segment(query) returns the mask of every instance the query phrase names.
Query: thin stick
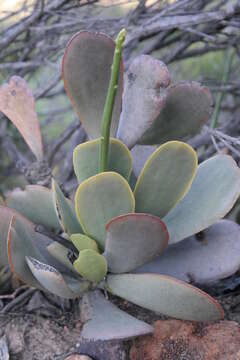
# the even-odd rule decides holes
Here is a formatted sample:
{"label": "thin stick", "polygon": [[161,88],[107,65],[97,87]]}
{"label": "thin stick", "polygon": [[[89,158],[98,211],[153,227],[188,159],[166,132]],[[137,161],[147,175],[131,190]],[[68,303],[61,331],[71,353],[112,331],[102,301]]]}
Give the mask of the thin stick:
{"label": "thin stick", "polygon": [[100,148],[100,157],[99,172],[103,172],[107,170],[108,152],[110,132],[111,123],[114,103],[118,87],[118,82],[122,51],[123,45],[126,35],[126,30],[122,29],[118,35],[116,41],[116,45],[114,54],[113,63],[111,69],[111,77],[108,90],[106,101],[102,118],[102,126]]}
{"label": "thin stick", "polygon": [[[226,57],[226,59],[225,63],[223,76],[222,81],[222,85],[224,86],[227,82],[229,76],[232,63],[234,55],[234,51],[235,50],[231,49],[227,52]],[[218,93],[217,97],[216,104],[213,115],[211,124],[212,128],[216,128],[217,127],[218,119],[219,114],[222,101],[224,97],[224,92],[222,91]]]}

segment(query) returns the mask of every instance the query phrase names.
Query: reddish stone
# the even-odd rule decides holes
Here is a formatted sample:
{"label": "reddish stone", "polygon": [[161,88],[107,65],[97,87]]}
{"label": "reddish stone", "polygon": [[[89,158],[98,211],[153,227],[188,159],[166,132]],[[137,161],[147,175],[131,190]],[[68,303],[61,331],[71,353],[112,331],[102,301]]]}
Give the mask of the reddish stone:
{"label": "reddish stone", "polygon": [[221,321],[217,323],[210,323],[206,324],[200,323],[195,323],[177,320],[159,320],[154,325],[155,330],[153,336],[146,336],[135,340],[130,352],[130,360],[240,360],[240,327],[235,321]]}

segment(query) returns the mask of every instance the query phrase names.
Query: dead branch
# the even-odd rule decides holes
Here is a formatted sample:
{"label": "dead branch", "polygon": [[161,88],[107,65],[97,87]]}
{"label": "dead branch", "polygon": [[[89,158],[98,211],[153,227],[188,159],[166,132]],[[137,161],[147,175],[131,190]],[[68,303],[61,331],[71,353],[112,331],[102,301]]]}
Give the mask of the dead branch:
{"label": "dead branch", "polygon": [[[150,5],[144,0],[140,0],[137,7],[122,16],[105,16],[105,11],[130,3],[126,1],[116,1],[111,5],[107,6],[103,1],[91,0],[36,0],[35,5],[26,0],[24,10],[27,15],[19,21],[16,20],[23,10],[22,8],[0,15],[0,81],[6,81],[11,75],[19,75],[25,77],[27,81],[34,80],[33,91],[37,101],[47,100],[54,104],[48,114],[42,110],[40,116],[45,118],[42,127],[46,126],[50,122],[62,122],[64,113],[73,116],[69,106],[58,106],[59,96],[66,96],[61,81],[61,59],[66,44],[75,32],[85,29],[105,32],[114,37],[123,26],[127,28],[127,38],[124,52],[125,70],[137,54],[150,54],[154,51],[154,55],[168,64],[177,63],[183,60],[200,56],[212,52],[222,51],[234,47],[236,56],[240,57],[240,1],[206,0],[177,0],[172,3],[158,0]],[[207,156],[217,150],[216,146],[220,148],[228,146],[229,152],[235,152],[230,147],[236,148],[236,144],[224,135],[238,137],[240,130],[235,122],[237,111],[231,117],[233,125],[233,132],[227,130],[220,133],[205,132],[198,138],[191,139],[196,148],[203,145],[208,147]],[[79,132],[79,125],[72,124],[60,138],[47,146],[48,152],[45,157],[52,163],[65,156],[65,142],[71,142],[74,137],[74,132]],[[223,84],[216,80],[210,82],[206,79],[200,79],[215,92],[223,92],[231,95],[234,106],[239,109],[240,80],[230,76],[227,83]],[[6,129],[0,133],[0,146],[8,148],[8,155],[15,163],[18,152],[14,145],[6,142]],[[58,149],[60,156],[54,156]],[[85,135],[77,138],[85,139]],[[70,172],[66,178],[70,179]],[[216,142],[214,146],[212,139]]]}

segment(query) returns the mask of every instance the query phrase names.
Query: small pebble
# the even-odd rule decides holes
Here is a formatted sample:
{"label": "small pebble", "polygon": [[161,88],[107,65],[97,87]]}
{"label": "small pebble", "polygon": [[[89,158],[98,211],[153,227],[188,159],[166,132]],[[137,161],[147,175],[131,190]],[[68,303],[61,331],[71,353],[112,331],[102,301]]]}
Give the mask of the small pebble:
{"label": "small pebble", "polygon": [[73,354],[75,355],[71,355],[64,359],[67,360],[93,360],[92,358],[86,355],[81,355]]}

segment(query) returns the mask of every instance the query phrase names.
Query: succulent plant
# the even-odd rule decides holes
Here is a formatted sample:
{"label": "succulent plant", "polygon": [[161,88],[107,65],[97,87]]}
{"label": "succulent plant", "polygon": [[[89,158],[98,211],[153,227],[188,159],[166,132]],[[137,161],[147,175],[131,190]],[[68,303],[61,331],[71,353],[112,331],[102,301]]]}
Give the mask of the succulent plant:
{"label": "succulent plant", "polygon": [[11,272],[7,266],[0,269],[0,295],[4,294],[10,291],[11,291],[12,287],[12,276]]}
{"label": "succulent plant", "polygon": [[[54,178],[51,190],[39,185],[29,185],[24,190],[15,189],[5,197],[5,206],[0,206],[0,264],[5,265],[9,262],[12,271],[27,284],[66,298],[81,298],[82,311],[85,322],[81,336],[86,339],[124,339],[152,332],[152,327],[117,308],[103,295],[108,292],[155,312],[182,319],[201,321],[217,320],[223,317],[223,310],[215,300],[188,282],[208,283],[232,274],[240,265],[240,236],[238,224],[225,220],[219,221],[233,206],[240,194],[240,171],[233,159],[226,155],[217,155],[198,165],[195,150],[179,139],[195,134],[208,119],[211,113],[212,100],[208,90],[197,83],[181,83],[171,87],[167,68],[163,63],[148,56],[141,56],[133,61],[126,75],[126,82],[122,97],[123,81],[123,67],[121,63],[121,55],[124,32],[119,33],[116,43],[104,34],[81,31],[72,38],[66,49],[63,60],[63,74],[65,89],[91,140],[76,147],[73,156],[74,168],[79,184],[74,201],[66,198]],[[42,142],[32,97],[24,80],[15,77],[0,89],[0,108],[16,125],[37,158],[41,160],[43,156]],[[136,181],[132,172],[132,159],[130,149],[136,144],[161,144],[148,159]]]}

